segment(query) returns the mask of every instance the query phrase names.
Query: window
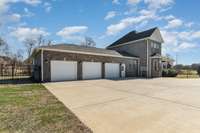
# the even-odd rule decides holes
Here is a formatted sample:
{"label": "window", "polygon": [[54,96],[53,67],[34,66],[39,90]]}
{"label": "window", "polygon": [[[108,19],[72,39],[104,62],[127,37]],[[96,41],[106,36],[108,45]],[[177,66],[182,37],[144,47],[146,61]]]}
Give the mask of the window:
{"label": "window", "polygon": [[160,44],[153,42],[151,42],[151,48],[158,49],[160,48]]}
{"label": "window", "polygon": [[151,42],[151,48],[154,48],[154,44],[155,43]]}

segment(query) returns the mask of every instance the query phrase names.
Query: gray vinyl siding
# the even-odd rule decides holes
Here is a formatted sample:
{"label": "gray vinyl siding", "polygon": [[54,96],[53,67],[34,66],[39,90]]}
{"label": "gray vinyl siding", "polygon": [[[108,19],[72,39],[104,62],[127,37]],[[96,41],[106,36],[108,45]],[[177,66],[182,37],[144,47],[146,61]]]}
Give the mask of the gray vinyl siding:
{"label": "gray vinyl siding", "polygon": [[[140,68],[138,69],[146,68],[147,64],[147,41],[145,40],[141,41],[138,41],[134,43],[126,44],[128,45],[123,45],[116,47],[112,48],[112,50],[115,50],[119,52],[120,53],[124,53],[124,52],[128,53],[132,55],[140,58]],[[131,71],[130,69],[129,71]],[[145,71],[144,69],[143,71]]]}
{"label": "gray vinyl siding", "polygon": [[[162,44],[158,42],[152,40],[148,40],[149,46],[148,44],[149,53],[149,57],[151,57],[153,55],[157,54],[161,55],[162,53]],[[159,71],[155,71],[153,67],[153,60],[156,60],[157,62],[161,62],[161,59],[153,59],[149,58],[149,67],[148,65],[149,69],[149,72],[148,73],[149,77],[161,77],[162,75],[162,68],[160,67],[162,67],[160,63],[159,67]],[[159,46],[159,48],[153,48],[151,47],[151,43],[157,43]]]}

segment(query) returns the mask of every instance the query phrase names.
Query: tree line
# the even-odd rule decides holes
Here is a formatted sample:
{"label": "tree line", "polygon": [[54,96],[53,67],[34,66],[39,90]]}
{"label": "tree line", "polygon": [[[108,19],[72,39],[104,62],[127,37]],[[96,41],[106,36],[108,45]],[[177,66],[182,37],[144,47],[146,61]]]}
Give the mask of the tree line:
{"label": "tree line", "polygon": [[193,70],[197,71],[200,76],[200,63],[198,64],[199,63],[195,63],[191,65],[186,65],[178,64],[173,67],[178,71],[179,70]]}
{"label": "tree line", "polygon": [[[34,48],[46,45],[52,45],[52,41],[51,40],[47,40],[41,35],[35,38],[30,38],[32,37],[24,39],[23,44],[25,49],[19,49],[15,51],[12,50],[6,40],[1,37],[0,38],[0,56],[3,56],[8,57],[12,60],[12,64],[15,63],[22,63],[24,59],[24,55],[24,54],[28,55],[25,57],[25,59],[29,59],[30,58],[32,53],[34,49]],[[26,63],[30,63],[29,61]]]}
{"label": "tree line", "polygon": [[[10,45],[8,45],[7,41],[0,36],[0,56],[10,57],[9,58],[14,62],[22,62],[24,59],[24,54],[26,54],[25,61],[26,59],[26,63],[31,64],[31,61],[29,60],[32,54],[33,50],[37,47],[44,46],[48,46],[53,45],[52,40],[48,40],[41,35],[37,36],[39,37],[29,37],[24,39],[22,43],[24,44],[24,50],[20,49],[14,52],[10,49]],[[95,41],[90,37],[85,37],[83,41],[80,44],[81,46],[86,47],[95,47],[96,45]]]}

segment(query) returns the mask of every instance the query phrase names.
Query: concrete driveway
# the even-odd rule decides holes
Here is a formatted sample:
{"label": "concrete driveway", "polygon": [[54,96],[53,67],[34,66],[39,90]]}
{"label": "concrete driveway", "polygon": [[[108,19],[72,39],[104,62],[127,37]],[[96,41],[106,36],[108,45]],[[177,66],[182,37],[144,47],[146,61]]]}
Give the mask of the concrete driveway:
{"label": "concrete driveway", "polygon": [[147,80],[143,79],[133,79],[131,80],[120,80],[122,81],[104,80],[76,81],[72,82],[48,83],[44,85],[61,101],[70,109],[89,127],[96,133],[200,133],[200,80],[174,79],[151,79]]}

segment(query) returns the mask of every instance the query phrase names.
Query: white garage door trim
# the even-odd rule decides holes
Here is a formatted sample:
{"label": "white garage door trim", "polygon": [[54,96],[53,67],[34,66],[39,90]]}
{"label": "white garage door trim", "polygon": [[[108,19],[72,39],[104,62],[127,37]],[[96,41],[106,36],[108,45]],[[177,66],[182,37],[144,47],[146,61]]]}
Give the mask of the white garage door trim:
{"label": "white garage door trim", "polygon": [[102,78],[102,63],[100,62],[83,62],[82,65],[82,78],[85,79],[98,79]]}
{"label": "white garage door trim", "polygon": [[51,81],[62,81],[73,80],[77,80],[77,62],[75,61],[57,61],[53,60],[52,62],[51,60]]}
{"label": "white garage door trim", "polygon": [[105,63],[105,78],[112,79],[116,79],[120,77],[120,64],[118,63]]}

